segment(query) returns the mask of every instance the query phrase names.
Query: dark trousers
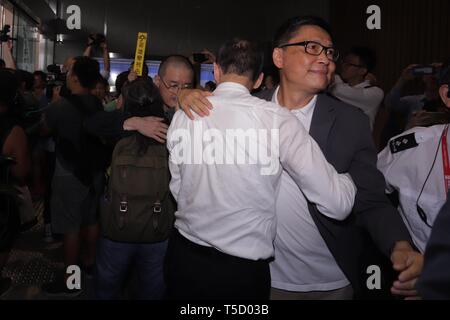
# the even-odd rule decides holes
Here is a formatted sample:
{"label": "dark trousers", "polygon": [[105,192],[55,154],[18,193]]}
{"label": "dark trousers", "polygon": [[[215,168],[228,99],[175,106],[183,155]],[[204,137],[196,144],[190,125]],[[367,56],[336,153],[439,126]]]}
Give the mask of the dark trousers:
{"label": "dark trousers", "polygon": [[269,260],[254,261],[225,254],[213,248],[198,245],[188,240],[175,230],[169,240],[166,265],[168,298],[178,300],[242,300],[246,299],[259,300],[268,300],[270,295],[270,277]]}
{"label": "dark trousers", "polygon": [[149,300],[159,300],[164,298],[165,292],[165,286],[163,276],[163,269],[164,259],[167,247],[167,241],[139,244],[116,242],[110,240],[102,237],[98,244],[96,263],[96,269],[94,289],[95,298],[101,300],[119,299],[121,296],[121,291],[131,267],[136,267],[137,271],[138,282],[139,282],[136,294],[136,299]]}

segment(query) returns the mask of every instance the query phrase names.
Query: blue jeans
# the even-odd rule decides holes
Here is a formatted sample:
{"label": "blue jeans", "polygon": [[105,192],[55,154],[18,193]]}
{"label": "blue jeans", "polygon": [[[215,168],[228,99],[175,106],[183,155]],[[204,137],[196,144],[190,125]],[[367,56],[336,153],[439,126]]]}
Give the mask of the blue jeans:
{"label": "blue jeans", "polygon": [[106,300],[107,299],[120,299],[121,293],[124,283],[128,276],[131,266],[136,267],[139,286],[138,285],[137,299],[156,300],[164,298],[166,289],[163,273],[163,268],[168,240],[159,243],[139,244],[116,242],[102,237],[99,241],[97,252],[96,261],[94,285],[94,294],[96,299]]}

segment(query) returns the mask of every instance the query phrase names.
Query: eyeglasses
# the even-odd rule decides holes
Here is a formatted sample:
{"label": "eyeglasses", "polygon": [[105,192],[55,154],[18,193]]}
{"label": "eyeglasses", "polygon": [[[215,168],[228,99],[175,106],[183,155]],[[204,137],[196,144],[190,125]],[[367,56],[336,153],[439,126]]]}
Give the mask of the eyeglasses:
{"label": "eyeglasses", "polygon": [[290,43],[279,46],[279,48],[283,48],[293,46],[302,46],[305,48],[305,52],[310,55],[317,56],[321,55],[323,51],[325,51],[327,58],[335,62],[339,59],[339,51],[333,47],[327,47],[317,42],[313,41],[304,41],[302,42],[294,43]]}
{"label": "eyeglasses", "polygon": [[179,90],[186,89],[190,89],[192,88],[192,84],[180,84],[176,83],[169,85],[167,85],[165,81],[164,81],[161,76],[161,81],[168,90],[176,94],[177,94]]}

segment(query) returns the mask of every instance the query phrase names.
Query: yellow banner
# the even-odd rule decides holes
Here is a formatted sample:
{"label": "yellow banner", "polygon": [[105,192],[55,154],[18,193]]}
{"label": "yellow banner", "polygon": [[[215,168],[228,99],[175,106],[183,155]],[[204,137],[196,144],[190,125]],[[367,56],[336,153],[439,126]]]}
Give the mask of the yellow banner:
{"label": "yellow banner", "polygon": [[134,66],[133,68],[136,73],[138,76],[142,76],[143,66],[145,62],[145,53],[147,42],[147,33],[140,32],[138,33],[137,42]]}

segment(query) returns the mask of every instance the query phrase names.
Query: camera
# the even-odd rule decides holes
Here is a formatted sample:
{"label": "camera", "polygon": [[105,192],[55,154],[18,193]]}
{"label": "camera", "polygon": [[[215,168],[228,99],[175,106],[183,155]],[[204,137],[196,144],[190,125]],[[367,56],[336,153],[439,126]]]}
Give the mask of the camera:
{"label": "camera", "polygon": [[3,29],[1,30],[0,31],[0,43],[7,42],[10,40],[16,40],[16,39],[9,36],[10,30],[11,29],[10,25],[4,25]]}
{"label": "camera", "polygon": [[200,53],[195,53],[194,52],[193,57],[194,62],[198,63],[202,63],[208,60],[209,58],[206,54]]}
{"label": "camera", "polygon": [[412,69],[412,75],[417,76],[433,75],[436,74],[436,70],[437,71],[435,67],[431,65],[424,65],[422,66],[417,66]]}
{"label": "camera", "polygon": [[53,96],[53,89],[56,87],[61,87],[61,91],[60,95],[65,96],[68,90],[66,88],[66,74],[61,72],[61,70],[59,66],[55,64],[47,66],[47,80],[46,95],[49,100],[51,100]]}
{"label": "camera", "polygon": [[89,37],[90,41],[91,39],[92,41],[91,45],[94,47],[99,47],[100,45],[106,41],[106,37],[102,34],[91,34]]}

